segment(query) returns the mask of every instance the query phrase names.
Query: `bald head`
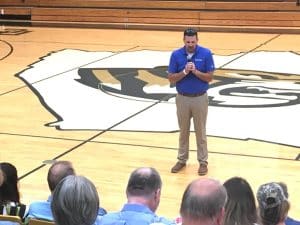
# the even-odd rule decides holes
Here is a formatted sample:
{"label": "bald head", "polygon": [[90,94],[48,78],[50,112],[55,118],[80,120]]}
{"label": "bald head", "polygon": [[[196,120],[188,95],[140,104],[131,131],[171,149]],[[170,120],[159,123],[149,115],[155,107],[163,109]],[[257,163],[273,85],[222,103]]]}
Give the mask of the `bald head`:
{"label": "bald head", "polygon": [[53,192],[58,183],[64,178],[70,175],[75,175],[75,171],[71,162],[69,161],[56,161],[49,169],[47,179],[49,188],[51,192]]}
{"label": "bald head", "polygon": [[203,221],[218,220],[220,216],[222,216],[227,197],[226,191],[222,184],[218,181],[213,179],[207,178],[202,178],[195,180],[188,185],[184,193],[182,200],[180,211],[183,220],[196,221]]}
{"label": "bald head", "polygon": [[133,171],[131,174],[127,185],[126,192],[128,200],[128,203],[133,204],[139,204],[146,205],[151,211],[155,212],[159,205],[160,201],[160,196],[162,183],[161,178],[157,170],[153,168],[149,167],[142,167],[144,168],[139,168]]}
{"label": "bald head", "polygon": [[144,168],[139,168],[133,171],[130,176],[128,183],[126,193],[127,191],[127,196],[142,196],[146,197],[150,195],[157,190],[161,188],[162,182],[159,173],[153,168],[148,167]]}
{"label": "bald head", "polygon": [[219,181],[213,179],[207,178],[202,178],[204,179],[199,179],[195,180],[191,183],[190,188],[191,193],[195,195],[208,196],[220,189],[222,185]]}

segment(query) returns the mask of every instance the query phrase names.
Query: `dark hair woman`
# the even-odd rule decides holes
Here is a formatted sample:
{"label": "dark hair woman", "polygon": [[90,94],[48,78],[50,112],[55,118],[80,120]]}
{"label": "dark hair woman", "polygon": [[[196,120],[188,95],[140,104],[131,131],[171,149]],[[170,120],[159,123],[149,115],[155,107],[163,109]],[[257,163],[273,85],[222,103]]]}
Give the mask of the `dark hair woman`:
{"label": "dark hair woman", "polygon": [[18,179],[17,170],[15,166],[10,163],[6,162],[2,162],[1,164],[0,162],[0,214],[15,215],[19,216],[23,218],[26,210],[26,206],[20,203],[20,196],[18,188]]}

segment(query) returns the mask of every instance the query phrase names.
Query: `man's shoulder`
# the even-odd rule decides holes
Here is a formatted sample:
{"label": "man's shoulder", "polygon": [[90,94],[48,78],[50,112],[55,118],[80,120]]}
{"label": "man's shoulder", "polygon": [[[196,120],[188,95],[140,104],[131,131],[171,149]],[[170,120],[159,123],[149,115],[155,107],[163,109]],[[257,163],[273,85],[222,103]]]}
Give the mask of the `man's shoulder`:
{"label": "man's shoulder", "polygon": [[154,214],[150,214],[137,212],[131,212],[127,214],[122,214],[122,212],[111,212],[101,217],[100,224],[102,225],[106,225],[127,224],[132,224],[132,222],[139,220],[141,224],[162,225],[175,225],[175,222],[168,219],[167,218],[158,216]]}
{"label": "man's shoulder", "polygon": [[197,48],[197,53],[204,54],[202,53],[206,53],[211,54],[211,50],[208,48],[198,45]]}
{"label": "man's shoulder", "polygon": [[34,201],[36,202],[32,202],[29,206],[29,208],[27,216],[29,218],[37,218],[49,220],[53,220],[53,218],[51,210],[50,202],[48,201]]}
{"label": "man's shoulder", "polygon": [[108,213],[102,216],[101,218],[101,222],[106,221],[114,220],[118,220],[120,218],[119,214],[121,213],[119,212],[108,212]]}
{"label": "man's shoulder", "polygon": [[185,52],[185,51],[184,47],[179,47],[181,48],[178,48],[174,50],[173,50],[172,54],[179,55],[186,53]]}
{"label": "man's shoulder", "polygon": [[29,206],[29,210],[32,209],[34,209],[44,207],[50,207],[50,202],[46,201],[33,201],[35,202],[31,202]]}

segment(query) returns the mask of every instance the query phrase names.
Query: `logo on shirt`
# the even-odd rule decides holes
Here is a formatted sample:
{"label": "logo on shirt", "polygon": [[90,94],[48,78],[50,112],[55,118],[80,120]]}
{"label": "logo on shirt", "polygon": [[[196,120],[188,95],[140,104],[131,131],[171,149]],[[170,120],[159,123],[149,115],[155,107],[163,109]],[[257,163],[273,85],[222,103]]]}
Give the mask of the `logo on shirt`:
{"label": "logo on shirt", "polygon": [[195,61],[197,62],[201,62],[204,61],[200,58],[195,58]]}

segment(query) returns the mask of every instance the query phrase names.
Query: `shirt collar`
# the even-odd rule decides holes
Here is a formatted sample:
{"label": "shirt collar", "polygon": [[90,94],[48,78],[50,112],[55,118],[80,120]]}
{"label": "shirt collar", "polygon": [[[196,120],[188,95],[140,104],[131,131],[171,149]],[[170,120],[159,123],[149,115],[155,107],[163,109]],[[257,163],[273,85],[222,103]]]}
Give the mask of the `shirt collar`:
{"label": "shirt collar", "polygon": [[[183,53],[186,57],[188,54],[185,47],[184,45],[181,49],[182,55]],[[195,55],[197,52],[199,48],[199,44],[198,46],[197,44],[195,50],[193,54]]]}
{"label": "shirt collar", "polygon": [[50,195],[47,200],[49,202],[53,201],[52,200],[52,195]]}
{"label": "shirt collar", "polygon": [[146,206],[141,204],[134,204],[128,203],[124,205],[122,211],[131,211],[142,212],[151,214],[155,214]]}

